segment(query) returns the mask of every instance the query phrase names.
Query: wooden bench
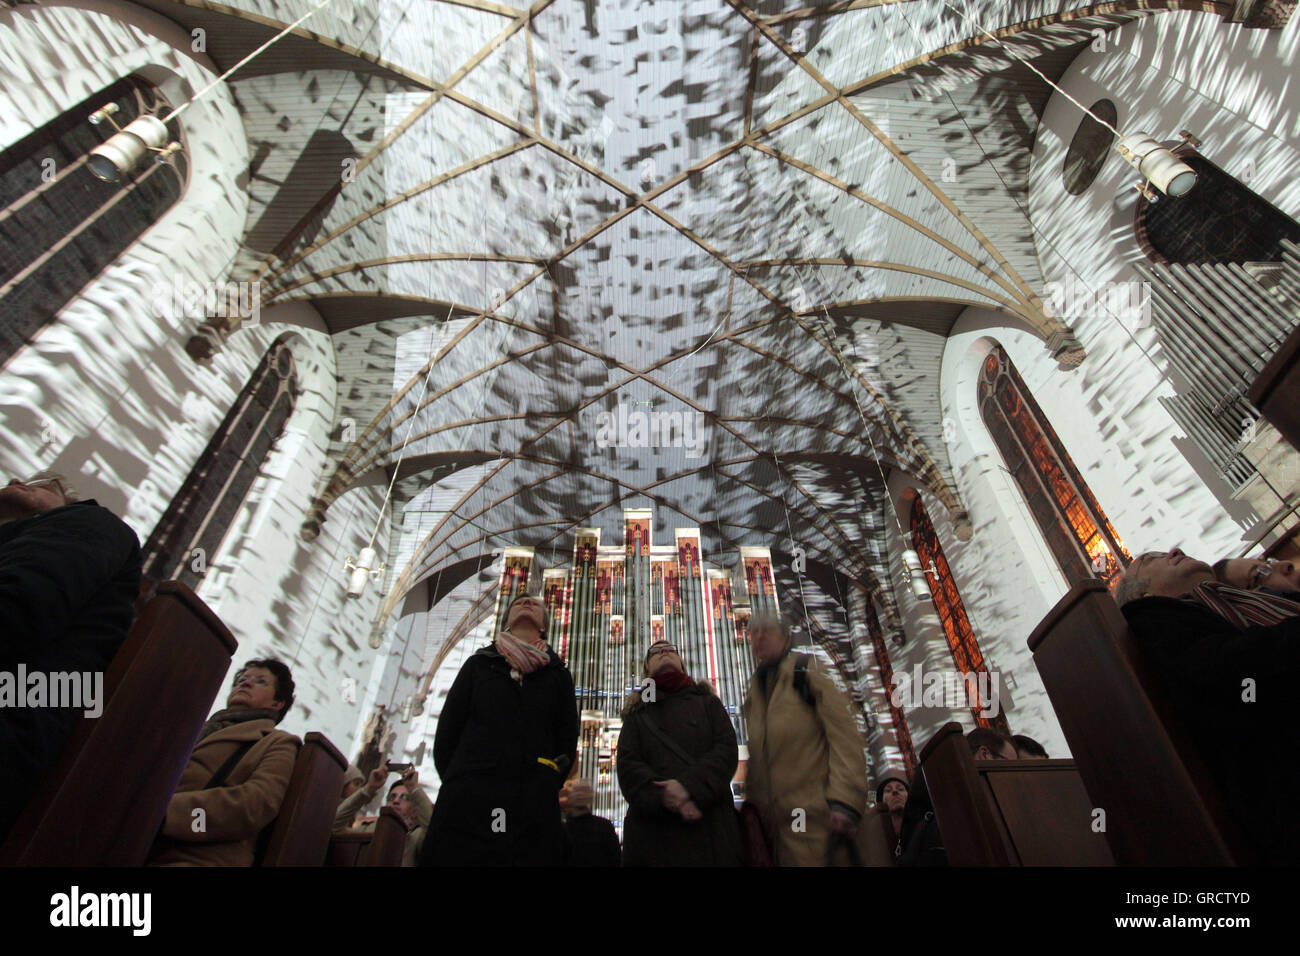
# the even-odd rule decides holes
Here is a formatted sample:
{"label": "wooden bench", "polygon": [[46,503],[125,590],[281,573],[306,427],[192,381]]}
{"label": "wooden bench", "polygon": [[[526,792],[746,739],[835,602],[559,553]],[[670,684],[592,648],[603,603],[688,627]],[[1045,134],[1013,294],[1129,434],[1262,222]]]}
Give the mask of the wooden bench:
{"label": "wooden bench", "polygon": [[214,613],[184,584],[164,581],[143,609],[105,673],[103,711],[99,717],[79,720],[56,764],[37,789],[0,850],[0,865],[71,866],[142,865],[230,664],[238,643]]}
{"label": "wooden bench", "polygon": [[409,827],[399,814],[388,806],[383,806],[372,830],[335,833],[330,839],[326,866],[402,867]]}
{"label": "wooden bench", "polygon": [[1036,665],[1093,805],[1106,812],[1106,836],[1117,864],[1133,866],[1223,866],[1243,864],[1251,859],[1223,807],[1212,779],[1146,672],[1126,619],[1102,582],[1090,579],[1073,587],[1035,629],[1028,641]]}
{"label": "wooden bench", "polygon": [[305,735],[280,809],[257,865],[269,867],[318,867],[325,864],[329,847],[331,832],[348,761],[321,733],[310,732]]}
{"label": "wooden bench", "polygon": [[953,722],[940,729],[921,751],[921,764],[950,866],[1111,866],[1114,862],[1103,834],[1093,830],[1092,804],[1072,760],[974,760],[961,725]]}

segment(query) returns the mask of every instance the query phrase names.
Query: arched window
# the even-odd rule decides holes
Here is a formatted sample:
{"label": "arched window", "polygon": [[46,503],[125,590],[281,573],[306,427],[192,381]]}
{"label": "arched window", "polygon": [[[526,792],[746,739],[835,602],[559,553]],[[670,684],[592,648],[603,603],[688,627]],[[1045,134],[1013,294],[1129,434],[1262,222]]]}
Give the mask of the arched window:
{"label": "arched window", "polygon": [[975,681],[966,683],[967,688],[972,691],[971,708],[978,725],[1009,733],[1009,728],[1004,714],[1000,712],[992,718],[981,716],[986,704],[971,684],[981,682],[987,687],[991,679],[942,548],[919,495],[913,499],[910,520],[914,547],[927,573],[926,577],[937,613],[949,644],[957,671],[962,675],[975,675]]}
{"label": "arched window", "polygon": [[148,587],[164,580],[179,580],[195,589],[220,548],[260,470],[293,411],[298,391],[295,365],[290,347],[281,339],[272,344],[144,545],[144,574]]}
{"label": "arched window", "polygon": [[1110,584],[1132,559],[1002,347],[996,346],[984,360],[979,378],[977,402],[984,422],[1025,499],[1067,581],[1072,584],[1094,576]]}
{"label": "arched window", "polygon": [[902,709],[894,704],[892,692],[894,683],[891,660],[876,613],[869,598],[865,601],[867,630],[870,636],[881,677],[883,692],[887,702],[898,743],[909,777],[914,773],[918,764],[906,717]]}
{"label": "arched window", "polygon": [[1177,198],[1161,195],[1154,203],[1141,198],[1137,208],[1136,230],[1139,243],[1148,257],[1159,264],[1208,264],[1281,261],[1282,256],[1280,244],[1283,239],[1300,242],[1300,224],[1190,147],[1181,147],[1174,152],[1197,172],[1197,183],[1186,195]]}
{"label": "arched window", "polygon": [[[132,75],[114,83],[0,153],[0,364],[7,361],[176,202],[186,186],[187,166],[183,149],[168,165],[145,161],[117,183],[106,183],[93,176],[85,163],[88,153],[114,131],[106,124],[98,128],[87,122],[90,114],[112,102],[119,107],[112,119],[122,127],[145,113],[163,115],[171,108],[158,90],[144,79]],[[178,121],[169,123],[172,140],[182,139]]]}
{"label": "arched window", "polygon": [[1115,104],[1107,99],[1101,99],[1092,104],[1078,126],[1069,146],[1063,165],[1063,180],[1067,194],[1080,196],[1092,185],[1108,157],[1114,141],[1114,134],[1098,118],[1113,126],[1119,121]]}

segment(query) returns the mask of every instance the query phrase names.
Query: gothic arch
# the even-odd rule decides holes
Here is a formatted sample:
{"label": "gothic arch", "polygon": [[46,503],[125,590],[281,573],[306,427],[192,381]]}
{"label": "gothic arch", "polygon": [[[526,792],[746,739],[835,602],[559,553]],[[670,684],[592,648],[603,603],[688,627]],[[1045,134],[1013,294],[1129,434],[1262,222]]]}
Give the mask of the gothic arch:
{"label": "gothic arch", "polygon": [[196,589],[225,541],[230,528],[279,436],[283,433],[296,404],[299,391],[295,361],[287,332],[270,345],[231,407],[143,546],[144,576],[149,588],[164,580],[179,580]]}

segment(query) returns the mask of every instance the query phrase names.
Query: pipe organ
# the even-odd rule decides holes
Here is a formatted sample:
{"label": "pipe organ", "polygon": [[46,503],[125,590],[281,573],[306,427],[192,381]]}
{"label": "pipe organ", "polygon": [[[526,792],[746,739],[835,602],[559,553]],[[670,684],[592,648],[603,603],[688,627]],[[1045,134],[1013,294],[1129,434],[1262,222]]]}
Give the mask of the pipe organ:
{"label": "pipe organ", "polygon": [[[666,640],[678,646],[686,671],[695,679],[708,679],[730,715],[741,746],[747,741],[740,708],[754,664],[747,639],[750,613],[780,613],[768,547],[740,547],[743,588],[729,569],[707,566],[701,551],[699,528],[676,528],[672,543],[656,544],[652,541],[653,513],[648,509],[628,509],[623,514],[622,544],[601,545],[601,528],[577,528],[570,567],[541,570],[540,592],[550,614],[549,644],[567,663],[574,681],[581,722],[578,762],[572,774],[592,782],[595,796],[592,812],[611,819],[620,830],[626,810],[615,772],[621,709],[626,696],[641,689],[643,655],[653,641]],[[495,620],[501,628],[509,601],[536,583],[532,548],[509,548],[499,584]]]}
{"label": "pipe organ", "polygon": [[1152,320],[1168,363],[1189,386],[1177,395],[1159,400],[1235,491],[1253,479],[1257,469],[1241,452],[1259,414],[1243,396],[1300,318],[1300,246],[1283,239],[1280,263],[1135,265],[1150,292]]}

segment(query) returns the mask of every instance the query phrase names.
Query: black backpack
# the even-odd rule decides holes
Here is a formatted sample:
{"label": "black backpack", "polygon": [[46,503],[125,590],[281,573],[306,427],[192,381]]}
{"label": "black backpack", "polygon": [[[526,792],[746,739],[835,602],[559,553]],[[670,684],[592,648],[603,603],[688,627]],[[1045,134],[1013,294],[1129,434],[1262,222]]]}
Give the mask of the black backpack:
{"label": "black backpack", "polygon": [[808,669],[813,656],[809,654],[797,654],[795,658],[795,666],[793,680],[794,689],[805,704],[816,710],[815,699],[808,678]]}

